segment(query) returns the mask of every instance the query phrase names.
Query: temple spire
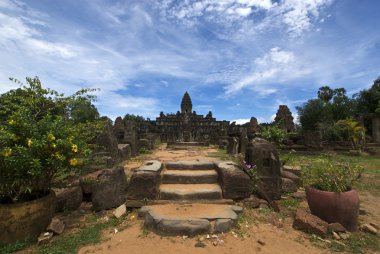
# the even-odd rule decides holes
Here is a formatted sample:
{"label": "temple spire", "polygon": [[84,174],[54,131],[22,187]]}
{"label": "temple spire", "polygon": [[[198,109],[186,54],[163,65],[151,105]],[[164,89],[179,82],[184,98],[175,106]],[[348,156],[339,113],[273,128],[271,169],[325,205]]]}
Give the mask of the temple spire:
{"label": "temple spire", "polygon": [[192,111],[192,104],[191,99],[187,91],[186,91],[182,99],[181,106],[181,113],[191,113]]}

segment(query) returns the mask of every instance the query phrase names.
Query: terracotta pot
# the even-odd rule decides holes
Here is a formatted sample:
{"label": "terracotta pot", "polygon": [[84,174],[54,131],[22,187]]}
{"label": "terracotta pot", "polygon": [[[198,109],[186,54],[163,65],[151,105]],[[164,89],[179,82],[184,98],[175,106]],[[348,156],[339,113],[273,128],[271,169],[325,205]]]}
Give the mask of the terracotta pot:
{"label": "terracotta pot", "polygon": [[56,197],[54,192],[50,190],[49,194],[41,198],[31,201],[13,204],[0,204],[0,245],[7,244],[23,240],[27,238],[34,240],[45,230],[54,214],[56,202]]}
{"label": "terracotta pot", "polygon": [[323,191],[309,187],[306,187],[306,196],[308,204],[312,214],[316,215],[323,220],[329,223],[338,222],[344,226],[347,230],[352,231],[357,231],[359,208],[359,199],[358,192],[353,189],[349,191],[345,192],[333,192]]}

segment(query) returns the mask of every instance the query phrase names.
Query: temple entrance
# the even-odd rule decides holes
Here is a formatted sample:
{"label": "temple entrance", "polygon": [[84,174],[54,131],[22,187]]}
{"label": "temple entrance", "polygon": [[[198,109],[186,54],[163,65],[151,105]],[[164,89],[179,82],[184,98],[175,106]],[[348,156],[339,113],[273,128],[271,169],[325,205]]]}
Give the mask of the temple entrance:
{"label": "temple entrance", "polygon": [[191,140],[191,132],[187,131],[184,131],[183,134],[184,142],[190,142]]}

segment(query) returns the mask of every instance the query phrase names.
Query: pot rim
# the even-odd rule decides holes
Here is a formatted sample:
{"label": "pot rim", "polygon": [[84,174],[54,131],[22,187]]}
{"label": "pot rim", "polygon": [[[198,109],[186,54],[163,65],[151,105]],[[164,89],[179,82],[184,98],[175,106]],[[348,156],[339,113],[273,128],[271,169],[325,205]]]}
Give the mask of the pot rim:
{"label": "pot rim", "polygon": [[347,191],[341,192],[327,191],[321,190],[312,186],[309,186],[305,187],[305,192],[312,191],[318,192],[329,193],[349,193],[356,192],[357,194],[357,190],[355,188],[349,187],[351,188]]}
{"label": "pot rim", "polygon": [[51,189],[50,188],[45,196],[33,200],[20,202],[7,204],[1,204],[0,202],[0,208],[3,207],[10,207],[14,208],[31,204],[40,202],[44,202],[46,200],[51,198],[55,198],[56,196],[55,192]]}

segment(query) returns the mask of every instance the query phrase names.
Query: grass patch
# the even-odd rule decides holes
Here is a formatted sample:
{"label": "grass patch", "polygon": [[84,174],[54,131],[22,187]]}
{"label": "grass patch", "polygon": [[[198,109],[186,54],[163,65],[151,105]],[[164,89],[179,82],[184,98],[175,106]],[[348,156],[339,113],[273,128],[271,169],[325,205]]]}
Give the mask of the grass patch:
{"label": "grass patch", "polygon": [[148,237],[148,236],[151,232],[147,229],[145,228],[143,223],[142,222],[140,226],[141,232],[138,236],[140,238],[144,238]]}
{"label": "grass patch", "polygon": [[237,222],[235,227],[235,231],[238,237],[244,239],[250,236],[247,230],[254,222],[255,224],[256,219],[253,213],[252,214],[252,210],[244,210],[243,213],[242,213],[238,215],[238,222]]}
{"label": "grass patch", "polygon": [[18,241],[14,243],[1,246],[0,247],[0,254],[4,254],[13,253],[21,250],[25,248],[31,244],[32,242],[28,239],[26,239],[22,241]]}
{"label": "grass patch", "polygon": [[117,226],[123,221],[118,219],[113,218],[106,222],[101,222],[97,221],[98,216],[90,216],[87,221],[86,225],[89,224],[89,226],[82,228],[76,232],[58,237],[47,244],[37,248],[38,249],[32,252],[34,254],[64,254],[77,253],[80,248],[86,245],[91,244],[99,243],[102,239],[102,231],[108,228]]}
{"label": "grass patch", "polygon": [[361,232],[355,232],[357,233],[352,233],[350,237],[346,240],[341,241],[340,243],[334,240],[332,240],[330,244],[329,242],[326,247],[335,252],[345,252],[358,254],[373,253],[378,253],[380,250],[380,243],[377,236],[372,235]]}
{"label": "grass patch", "polygon": [[280,206],[287,208],[287,209],[296,210],[302,201],[301,199],[297,199],[289,197],[288,198],[280,200],[279,202]]}
{"label": "grass patch", "polygon": [[[365,191],[369,192],[373,195],[380,195],[380,156],[352,156],[342,153],[334,153],[334,159],[348,161],[355,163],[359,165],[364,169],[363,173],[363,177],[356,183],[355,187],[360,191]],[[319,155],[305,155],[294,153],[280,154],[281,159],[289,160],[289,156],[295,165],[306,166],[311,163],[317,159]]]}

